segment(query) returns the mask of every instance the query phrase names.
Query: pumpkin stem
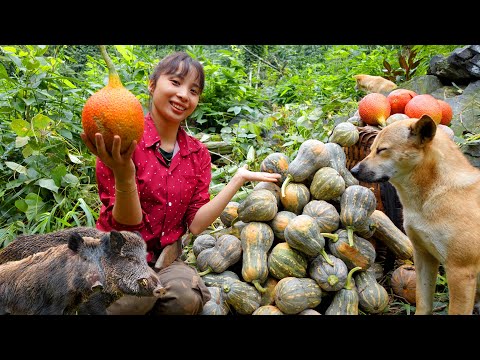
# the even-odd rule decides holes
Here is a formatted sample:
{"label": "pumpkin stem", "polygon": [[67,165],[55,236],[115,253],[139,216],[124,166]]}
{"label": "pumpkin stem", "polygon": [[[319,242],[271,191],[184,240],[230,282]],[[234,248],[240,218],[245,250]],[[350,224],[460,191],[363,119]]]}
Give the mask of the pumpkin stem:
{"label": "pumpkin stem", "polygon": [[332,286],[338,283],[339,280],[337,276],[335,275],[330,275],[329,277],[328,275],[327,281],[330,286]]}
{"label": "pumpkin stem", "polygon": [[229,284],[224,284],[223,287],[223,291],[226,293],[230,292],[231,289]]}
{"label": "pumpkin stem", "polygon": [[255,287],[260,293],[264,293],[268,290],[264,288],[260,285],[260,284],[258,280],[257,278],[257,280],[253,280],[252,283]]}
{"label": "pumpkin stem", "polygon": [[349,272],[347,276],[346,285],[345,283],[344,289],[350,290],[352,289],[354,285],[352,281],[352,276],[355,271],[360,270],[363,268],[358,266],[353,268],[349,271]]}
{"label": "pumpkin stem", "polygon": [[325,250],[326,249],[322,249],[320,252],[320,253],[327,263],[331,265],[332,266],[334,266],[334,263],[329,257]]}
{"label": "pumpkin stem", "polygon": [[213,270],[210,266],[207,269],[202,272],[198,272],[198,274],[200,277],[208,274],[214,271]]}
{"label": "pumpkin stem", "polygon": [[347,231],[348,241],[350,246],[353,247],[354,245],[354,231],[353,227],[349,226],[346,227]]}
{"label": "pumpkin stem", "polygon": [[283,197],[287,196],[286,195],[285,191],[288,184],[293,180],[293,176],[290,174],[288,174],[285,180],[282,185],[281,190],[281,196]]}
{"label": "pumpkin stem", "polygon": [[339,234],[325,233],[321,233],[322,236],[330,239],[334,242],[338,241],[339,236],[337,235]]}
{"label": "pumpkin stem", "polygon": [[239,219],[238,214],[232,221],[230,227],[234,227],[232,226],[239,221]]}
{"label": "pumpkin stem", "polygon": [[109,73],[109,81],[108,85],[115,87],[123,86],[121,82],[118,74],[111,59],[107,53],[105,45],[99,45],[99,47],[102,57],[106,63]]}

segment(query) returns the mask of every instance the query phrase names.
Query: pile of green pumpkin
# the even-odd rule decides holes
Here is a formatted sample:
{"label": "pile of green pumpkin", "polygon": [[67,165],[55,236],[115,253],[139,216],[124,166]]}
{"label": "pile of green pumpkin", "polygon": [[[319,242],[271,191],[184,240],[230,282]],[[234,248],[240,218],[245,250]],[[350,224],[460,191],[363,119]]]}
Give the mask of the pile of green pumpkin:
{"label": "pile of green pumpkin", "polygon": [[343,148],[355,144],[360,136],[357,127],[347,122],[337,124],[326,143],[313,138],[303,142],[292,160],[282,153],[271,153],[261,163],[260,170],[282,174],[280,184],[259,182],[242,202],[229,202],[219,218],[225,227],[213,232],[205,232],[193,239],[191,250],[194,264],[211,293],[211,299],[204,307],[202,314],[207,315],[273,315],[314,314],[339,315],[378,314],[386,311],[390,297],[385,287],[380,284],[375,243],[381,241],[398,259],[407,260],[412,258],[413,250],[410,240],[385,214],[377,209],[376,197],[372,190],[359,184],[346,167],[346,156]]}

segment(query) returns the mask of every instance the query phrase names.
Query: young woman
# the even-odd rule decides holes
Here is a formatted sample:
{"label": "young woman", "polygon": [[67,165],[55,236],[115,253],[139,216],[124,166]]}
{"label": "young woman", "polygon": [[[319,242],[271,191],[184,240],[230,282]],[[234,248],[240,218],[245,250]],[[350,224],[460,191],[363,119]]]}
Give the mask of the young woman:
{"label": "young woman", "polygon": [[[97,156],[96,175],[102,207],[96,227],[104,231],[117,230],[139,231],[147,243],[148,261],[153,267],[165,249],[181,249],[181,238],[188,230],[194,235],[198,235],[214,222],[228,203],[246,181],[261,181],[276,182],[281,176],[277,174],[249,171],[244,167],[240,168],[219,194],[210,201],[209,186],[211,179],[211,158],[207,148],[200,141],[186,133],[181,126],[182,121],[192,114],[198,104],[200,96],[204,88],[204,73],[202,65],[184,52],[178,52],[170,55],[159,62],[150,78],[148,87],[151,97],[150,110],[145,117],[144,135],[138,144],[134,141],[126,152],[120,153],[121,138],[115,135],[111,155],[106,150],[102,135],[97,132],[94,145],[82,132],[81,137],[91,152]],[[179,259],[180,251],[176,251],[174,257],[175,261],[158,272],[161,282],[167,289],[167,295],[155,302],[153,298],[124,296],[108,308],[110,314],[198,314],[210,297],[208,290],[194,268],[189,266]]]}

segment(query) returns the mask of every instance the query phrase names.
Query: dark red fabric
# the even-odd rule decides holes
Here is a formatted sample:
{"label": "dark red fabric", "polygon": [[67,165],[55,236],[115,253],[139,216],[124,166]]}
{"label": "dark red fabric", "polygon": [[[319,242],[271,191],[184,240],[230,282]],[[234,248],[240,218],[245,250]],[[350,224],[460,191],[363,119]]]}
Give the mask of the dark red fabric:
{"label": "dark red fabric", "polygon": [[102,205],[97,223],[97,228],[104,231],[119,230],[139,231],[147,243],[147,249],[150,253],[146,260],[152,260],[154,253],[158,254],[161,248],[177,240],[184,234],[191,223],[198,209],[210,200],[209,187],[211,179],[211,157],[205,145],[195,138],[187,134],[181,127],[178,132],[177,139],[180,150],[174,156],[168,168],[159,150],[161,140],[157,132],[152,118],[148,113],[145,117],[145,128],[143,137],[134,151],[133,158],[136,167],[137,183],[143,214],[143,222],[136,226],[130,226],[117,223],[113,218],[112,211],[115,199],[114,181],[113,172],[97,157],[96,172],[99,194]]}

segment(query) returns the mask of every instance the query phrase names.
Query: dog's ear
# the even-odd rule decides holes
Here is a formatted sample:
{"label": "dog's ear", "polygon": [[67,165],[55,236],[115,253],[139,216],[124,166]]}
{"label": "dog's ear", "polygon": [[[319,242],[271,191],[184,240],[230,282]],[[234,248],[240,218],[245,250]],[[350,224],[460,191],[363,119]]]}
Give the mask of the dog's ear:
{"label": "dog's ear", "polygon": [[414,136],[418,145],[423,146],[431,141],[434,137],[436,132],[437,126],[433,119],[427,115],[423,115],[420,119],[413,123],[410,129],[411,131],[411,136]]}

